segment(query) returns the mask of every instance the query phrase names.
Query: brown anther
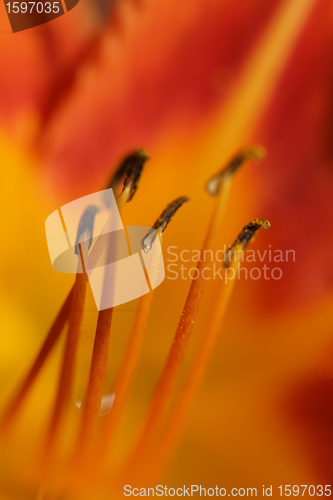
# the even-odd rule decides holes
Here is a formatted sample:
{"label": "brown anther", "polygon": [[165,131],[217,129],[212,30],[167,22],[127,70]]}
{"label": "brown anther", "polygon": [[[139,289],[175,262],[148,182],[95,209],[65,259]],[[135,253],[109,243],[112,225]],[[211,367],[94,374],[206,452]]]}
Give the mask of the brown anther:
{"label": "brown anther", "polygon": [[235,241],[225,253],[224,260],[224,267],[226,268],[230,267],[230,266],[234,252],[241,251],[243,252],[254,237],[257,231],[261,228],[269,229],[271,223],[263,219],[255,219],[245,226]]}
{"label": "brown anther", "polygon": [[147,253],[151,250],[152,245],[155,240],[158,233],[162,234],[174,216],[177,211],[185,202],[189,201],[189,197],[179,197],[168,205],[158,218],[151,229],[141,241],[141,244],[145,252]]}
{"label": "brown anther", "polygon": [[234,157],[230,161],[228,165],[211,177],[206,184],[206,189],[211,195],[216,196],[219,194],[224,179],[228,176],[232,176],[244,163],[247,160],[253,159],[254,160],[262,160],[266,155],[266,150],[261,146],[255,146],[244,149],[240,152]]}

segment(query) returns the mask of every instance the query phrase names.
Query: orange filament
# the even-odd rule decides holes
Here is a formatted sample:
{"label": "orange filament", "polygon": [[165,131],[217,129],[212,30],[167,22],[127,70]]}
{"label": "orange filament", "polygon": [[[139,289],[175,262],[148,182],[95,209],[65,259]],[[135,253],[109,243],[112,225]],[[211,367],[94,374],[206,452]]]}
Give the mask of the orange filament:
{"label": "orange filament", "polygon": [[[46,457],[53,451],[54,445],[57,439],[59,430],[70,395],[72,384],[78,344],[79,340],[81,326],[83,317],[85,297],[88,278],[85,272],[80,272],[80,261],[77,269],[76,280],[73,288],[69,321],[66,344],[57,395],[47,437],[46,450]],[[80,254],[82,261],[81,244],[79,244]]]}
{"label": "orange filament", "polygon": [[218,336],[221,330],[221,326],[229,303],[236,280],[236,269],[241,259],[241,253],[237,252],[237,257],[231,266],[235,271],[232,278],[229,279],[225,285],[220,287],[209,323],[202,338],[188,375],[170,415],[157,446],[155,445],[155,450],[153,458],[150,462],[150,466],[140,468],[142,474],[140,477],[143,482],[149,482],[155,478],[159,473],[175,447],[177,442],[201,385]]}

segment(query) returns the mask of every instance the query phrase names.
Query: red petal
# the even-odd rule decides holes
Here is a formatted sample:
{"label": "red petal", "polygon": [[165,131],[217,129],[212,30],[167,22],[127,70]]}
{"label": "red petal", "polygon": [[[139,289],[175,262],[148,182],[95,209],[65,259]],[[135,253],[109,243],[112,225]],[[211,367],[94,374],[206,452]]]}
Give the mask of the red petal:
{"label": "red petal", "polygon": [[260,141],[267,147],[269,154],[266,165],[262,170],[263,185],[259,186],[261,203],[260,213],[271,222],[274,229],[270,233],[272,248],[284,250],[293,249],[296,253],[296,263],[282,263],[283,277],[280,281],[271,280],[265,283],[265,292],[261,298],[270,309],[284,305],[292,307],[320,296],[333,287],[333,263],[329,252],[333,245],[333,205],[332,201],[333,183],[332,114],[333,106],[332,93],[333,71],[332,63],[333,53],[333,4],[325,0],[318,3],[290,61],[271,105],[268,110],[259,135]]}
{"label": "red petal", "polygon": [[245,1],[238,9],[232,2],[211,0],[202,2],[167,0],[152,3],[146,10],[135,14],[133,22],[119,34],[104,42],[104,48],[98,60],[83,70],[76,86],[64,105],[58,110],[49,125],[43,146],[48,168],[54,182],[63,190],[69,187],[79,193],[92,184],[97,188],[109,174],[110,165],[128,149],[142,145],[148,149],[152,148],[161,135],[166,134],[171,138],[179,129],[183,135],[196,128],[202,119],[227,96],[249,51],[257,39],[279,0],[268,2],[264,0]]}

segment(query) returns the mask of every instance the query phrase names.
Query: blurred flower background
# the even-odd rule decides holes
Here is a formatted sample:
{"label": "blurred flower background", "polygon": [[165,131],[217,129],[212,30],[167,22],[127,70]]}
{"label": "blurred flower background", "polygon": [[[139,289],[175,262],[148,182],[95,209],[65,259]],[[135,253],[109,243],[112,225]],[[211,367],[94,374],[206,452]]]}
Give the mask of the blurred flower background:
{"label": "blurred flower background", "polygon": [[[283,274],[281,280],[238,280],[205,381],[175,454],[160,480],[172,487],[195,484],[211,487],[259,487],[275,484],[275,495],[280,484],[330,484],[333,472],[333,315],[332,311],[333,261],[331,256],[333,211],[333,6],[330,0],[130,0],[83,0],[65,16],[33,29],[12,35],[4,6],[0,7],[0,134],[2,229],[0,269],[1,318],[0,355],[0,404],[3,409],[27,371],[75,278],[52,270],[45,239],[45,219],[57,207],[103,188],[122,155],[143,145],[151,155],[135,198],[122,215],[125,225],[151,225],[164,207],[177,196],[187,195],[192,199],[174,220],[164,239],[165,248],[175,244],[180,249],[201,249],[212,203],[204,189],[205,181],[239,149],[253,142],[261,144],[268,150],[267,159],[244,169],[235,177],[219,244],[230,244],[247,221],[260,216],[272,222],[272,228],[256,239],[256,249],[295,250],[295,262],[279,262]],[[1,438],[0,461],[0,500],[36,498],[38,487],[27,471],[31,459],[43,440],[59,374],[63,346],[60,342],[41,374],[10,435]],[[155,292],[143,353],[116,450],[121,458],[136,432],[168,352],[191,282],[166,280]],[[82,399],[87,383],[97,312],[89,291],[76,371],[71,414],[61,445],[64,450],[69,448],[78,412],[74,402]],[[117,370],[137,305],[136,301],[117,307],[112,327],[106,387],[110,387]],[[216,290],[221,284],[218,280],[207,283],[183,371],[189,366],[199,338],[207,324]],[[86,498],[111,498],[107,491],[90,494]]]}

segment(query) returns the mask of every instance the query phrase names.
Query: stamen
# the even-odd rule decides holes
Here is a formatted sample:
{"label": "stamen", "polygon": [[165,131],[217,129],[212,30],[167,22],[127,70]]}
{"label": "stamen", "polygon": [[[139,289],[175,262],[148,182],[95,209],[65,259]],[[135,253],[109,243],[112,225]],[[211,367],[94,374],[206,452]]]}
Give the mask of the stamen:
{"label": "stamen", "polygon": [[[151,482],[159,473],[175,447],[205,375],[208,363],[212,355],[231,296],[236,280],[236,271],[242,257],[242,252],[236,252],[234,261],[229,263],[233,271],[224,285],[220,287],[209,322],[198,348],[185,382],[177,398],[177,400],[170,414],[169,418],[156,447],[154,458],[150,463],[151,467],[145,469],[145,482]],[[255,219],[244,228],[236,240],[232,248],[240,248],[244,250],[249,243],[253,238],[254,234],[262,227],[266,229],[270,227],[270,223],[262,219]]]}
{"label": "stamen", "polygon": [[[123,178],[131,169],[133,165],[136,165],[149,159],[149,155],[142,148],[130,153],[121,162],[115,173],[114,173],[109,181],[106,186],[105,190],[112,188],[116,195],[118,190],[120,182]],[[110,208],[110,201],[107,195],[107,190],[104,194],[103,200],[106,206]]]}
{"label": "stamen", "polygon": [[69,322],[65,349],[62,368],[59,383],[57,395],[48,433],[45,450],[46,459],[51,456],[70,395],[73,381],[74,371],[82,321],[83,319],[84,307],[88,277],[85,270],[82,246],[85,245],[85,254],[92,244],[94,219],[100,209],[96,206],[91,205],[86,208],[80,220],[77,232],[75,244],[75,252],[78,256],[78,269],[72,295],[71,306],[68,322]]}
{"label": "stamen", "polygon": [[184,203],[189,201],[189,197],[179,197],[168,205],[158,218],[150,230],[145,237],[141,240],[141,244],[146,254],[151,250],[152,245],[156,238],[157,234],[161,235],[165,230],[177,211]]}
{"label": "stamen", "polygon": [[80,240],[84,233],[88,232],[87,233],[89,237],[88,244],[88,249],[90,249],[93,239],[93,233],[94,221],[96,215],[101,209],[94,205],[89,205],[85,210],[80,220],[77,233],[75,244],[75,254],[79,256],[79,250],[78,245]]}
{"label": "stamen", "polygon": [[267,221],[263,219],[255,219],[248,223],[244,228],[235,241],[230,247],[225,254],[224,259],[224,267],[229,268],[231,264],[232,256],[239,251],[244,251],[259,229],[262,228],[268,229],[271,224]]}
{"label": "stamen", "polygon": [[211,195],[216,196],[219,194],[223,182],[227,176],[231,176],[244,164],[246,160],[261,160],[265,158],[266,154],[266,150],[261,146],[252,146],[252,147],[245,149],[232,158],[228,165],[216,174],[208,181],[206,185],[206,189]]}
{"label": "stamen", "polygon": [[126,173],[124,181],[123,189],[118,199],[118,207],[121,209],[125,203],[130,202],[133,198],[138,188],[139,183],[143,170],[144,166],[146,162],[150,157],[144,149],[140,149],[129,157],[127,162],[126,169]]}
{"label": "stamen", "polygon": [[[90,446],[96,433],[98,425],[99,415],[103,391],[103,387],[106,371],[109,343],[113,312],[113,306],[111,308],[99,311],[94,344],[90,374],[87,390],[83,403],[82,410],[82,419],[77,442],[74,451],[72,461],[75,467],[83,463],[90,450]],[[140,149],[128,157],[124,162],[126,166],[126,174],[124,182],[123,190],[117,201],[120,213],[127,202],[131,201],[136,193],[144,165],[149,158],[145,150]],[[115,178],[120,179],[120,172]],[[113,251],[110,246],[108,251]]]}
{"label": "stamen", "polygon": [[[115,398],[109,414],[106,418],[104,429],[101,437],[99,451],[99,460],[103,459],[107,449],[110,449],[118,428],[130,390],[141,353],[153,296],[153,290],[151,292],[140,297],[137,311],[134,322],[120,367],[115,384],[111,392],[115,394]],[[189,198],[182,197],[169,204],[154,224],[155,229],[155,233],[160,230],[163,232],[176,212]]]}

